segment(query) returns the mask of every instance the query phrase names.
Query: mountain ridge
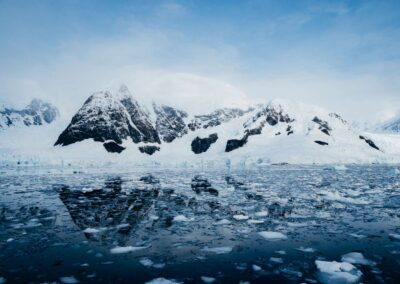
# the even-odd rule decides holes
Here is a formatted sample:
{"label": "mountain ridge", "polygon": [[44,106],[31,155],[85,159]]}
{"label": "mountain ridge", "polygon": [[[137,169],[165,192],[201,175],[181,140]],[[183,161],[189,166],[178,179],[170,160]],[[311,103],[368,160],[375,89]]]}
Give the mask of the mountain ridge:
{"label": "mountain ridge", "polygon": [[[286,137],[293,136],[297,138],[282,139],[287,143],[293,143],[293,139],[299,139],[309,147],[314,148],[311,144],[321,148],[337,147],[341,143],[348,144],[350,140],[351,147],[360,148],[361,152],[376,151],[384,152],[379,145],[366,135],[362,133],[358,133],[338,114],[326,111],[321,108],[291,101],[276,99],[264,104],[259,104],[247,109],[231,108],[224,108],[211,111],[207,114],[191,115],[185,111],[172,106],[160,105],[154,102],[151,110],[140,104],[132,95],[127,86],[123,85],[115,92],[103,91],[95,93],[88,98],[83,105],[73,117],[70,123],[57,139],[55,145],[65,146],[89,139],[103,143],[104,147],[108,152],[121,153],[128,147],[136,146],[140,153],[157,156],[159,152],[165,152],[164,148],[172,148],[168,144],[179,144],[178,148],[185,147],[194,155],[204,155],[208,152],[213,152],[213,148],[219,147],[221,153],[240,152],[241,148],[254,148],[263,147],[261,138],[260,145],[252,145],[257,136],[263,137],[265,146],[274,141],[279,136]],[[183,139],[187,145],[180,145]],[[223,147],[216,146],[223,143]]]}
{"label": "mountain ridge", "polygon": [[0,109],[0,130],[5,129],[10,127],[21,126],[25,126],[27,127],[35,125],[36,126],[46,124],[50,124],[59,117],[59,112],[57,108],[53,105],[47,102],[34,98],[25,108],[21,109],[8,108],[4,106]]}

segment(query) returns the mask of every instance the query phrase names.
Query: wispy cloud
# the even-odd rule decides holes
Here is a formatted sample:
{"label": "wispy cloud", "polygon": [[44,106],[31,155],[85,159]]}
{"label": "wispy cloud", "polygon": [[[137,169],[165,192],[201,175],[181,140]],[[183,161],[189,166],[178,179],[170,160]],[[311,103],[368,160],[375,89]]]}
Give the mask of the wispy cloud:
{"label": "wispy cloud", "polygon": [[[2,102],[23,104],[33,96],[42,96],[60,104],[68,115],[75,111],[90,93],[114,82],[125,81],[139,99],[147,100],[151,98],[162,101],[169,98],[186,108],[191,103],[200,108],[214,97],[214,106],[236,102],[242,105],[245,100],[265,101],[278,97],[298,100],[320,105],[342,113],[347,117],[369,119],[373,113],[394,104],[400,104],[400,77],[400,15],[396,2],[344,1],[337,2],[297,1],[292,6],[282,2],[248,1],[234,5],[229,1],[192,2],[188,1],[139,1],[113,4],[107,1],[64,4],[42,1],[40,6],[21,10],[21,6],[9,1],[0,3],[0,34],[2,41],[0,48],[0,94]],[[37,20],[28,14],[28,10],[41,17]],[[27,17],[16,17],[19,12]]]}

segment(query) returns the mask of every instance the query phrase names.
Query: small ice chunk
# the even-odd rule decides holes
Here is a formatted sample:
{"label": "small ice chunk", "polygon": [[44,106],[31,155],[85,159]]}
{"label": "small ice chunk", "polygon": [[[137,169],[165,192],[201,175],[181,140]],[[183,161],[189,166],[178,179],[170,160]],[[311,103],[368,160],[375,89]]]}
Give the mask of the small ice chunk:
{"label": "small ice chunk", "polygon": [[91,234],[95,234],[100,232],[100,230],[95,228],[85,228],[87,229],[83,230],[83,233]]}
{"label": "small ice chunk", "polygon": [[275,251],[275,253],[282,255],[286,255],[286,251],[282,250],[278,250],[280,251]]}
{"label": "small ice chunk", "polygon": [[289,267],[283,267],[285,268],[280,268],[280,271],[285,274],[289,276],[293,276],[297,278],[301,278],[303,275],[303,273],[294,269],[293,269]]}
{"label": "small ice chunk", "polygon": [[92,192],[95,190],[92,188],[83,187],[81,190],[81,192],[86,193]]}
{"label": "small ice chunk", "polygon": [[335,201],[352,204],[359,205],[367,205],[371,202],[357,198],[346,197],[341,195],[337,190],[333,191],[328,191],[324,190],[319,193],[323,195],[326,200],[333,201]]}
{"label": "small ice chunk", "polygon": [[319,271],[318,276],[319,280],[323,283],[354,283],[358,282],[362,275],[362,272],[358,270],[355,266],[351,264],[346,262],[326,261],[321,261],[317,260],[315,263]]}
{"label": "small ice chunk", "polygon": [[366,236],[364,235],[354,233],[350,233],[349,235],[355,238],[360,239],[366,238]]}
{"label": "small ice chunk", "polygon": [[201,280],[205,283],[214,283],[216,280],[216,278],[205,276],[201,276]]}
{"label": "small ice chunk", "polygon": [[0,284],[2,284],[6,283],[6,279],[5,278],[0,276]]}
{"label": "small ice chunk", "polygon": [[305,227],[309,225],[306,223],[297,223],[289,222],[286,224],[290,227],[298,228],[303,227]]}
{"label": "small ice chunk", "polygon": [[315,251],[316,250],[312,248],[308,248],[300,247],[295,250],[297,250],[307,253],[314,253]]}
{"label": "small ice chunk", "polygon": [[153,261],[148,258],[143,258],[138,261],[144,266],[147,267],[152,267],[154,263]]}
{"label": "small ice chunk", "polygon": [[258,233],[260,236],[267,240],[272,240],[270,241],[277,240],[282,240],[287,239],[287,236],[279,232],[267,231],[263,231]]}
{"label": "small ice chunk", "polygon": [[132,252],[148,248],[149,247],[142,247],[144,246],[138,247],[128,246],[124,247],[118,246],[116,247],[111,249],[110,252],[113,254],[120,254]]}
{"label": "small ice chunk", "polygon": [[255,215],[257,217],[267,217],[269,215],[268,211],[259,211],[261,212],[256,212]]}
{"label": "small ice chunk", "polygon": [[262,220],[256,220],[253,219],[246,221],[250,224],[261,224],[265,222]]}
{"label": "small ice chunk", "polygon": [[231,223],[230,221],[226,219],[224,219],[214,222],[214,225],[226,225]]}
{"label": "small ice chunk", "polygon": [[192,219],[190,219],[183,215],[178,215],[174,217],[173,220],[175,222],[189,222],[194,220]]}
{"label": "small ice chunk", "polygon": [[65,277],[61,277],[59,278],[60,282],[66,284],[70,284],[79,283],[79,281],[73,276],[67,276]]}
{"label": "small ice chunk", "polygon": [[255,272],[258,272],[262,270],[262,268],[260,266],[256,265],[253,264],[252,267]]}
{"label": "small ice chunk", "polygon": [[389,237],[392,239],[396,240],[400,240],[400,234],[396,234],[393,233],[389,234]]}
{"label": "small ice chunk", "polygon": [[116,227],[116,229],[122,229],[130,227],[130,224],[128,223],[120,223],[122,224],[118,224]]}
{"label": "small ice chunk", "polygon": [[270,257],[269,261],[271,262],[278,263],[280,264],[284,262],[282,258]]}
{"label": "small ice chunk", "polygon": [[229,253],[234,249],[231,247],[216,247],[212,248],[206,247],[202,249],[203,251],[213,253],[220,254],[224,254]]}
{"label": "small ice chunk", "polygon": [[178,282],[174,280],[171,280],[160,277],[161,278],[156,278],[152,280],[145,283],[146,284],[179,284],[182,282]]}
{"label": "small ice chunk", "polygon": [[236,215],[235,215],[232,217],[236,220],[240,221],[244,220],[248,220],[249,218],[249,216],[240,214]]}
{"label": "small ice chunk", "polygon": [[161,269],[165,267],[165,263],[155,263],[151,266],[154,268]]}
{"label": "small ice chunk", "polygon": [[349,262],[347,263],[366,265],[371,265],[371,266],[375,265],[375,262],[370,260],[366,259],[362,253],[356,252],[352,252],[342,256],[341,260],[344,262]]}
{"label": "small ice chunk", "polygon": [[149,219],[155,221],[159,219],[160,218],[156,215],[149,215]]}
{"label": "small ice chunk", "polygon": [[5,241],[7,242],[11,242],[15,240],[12,238],[10,238]]}

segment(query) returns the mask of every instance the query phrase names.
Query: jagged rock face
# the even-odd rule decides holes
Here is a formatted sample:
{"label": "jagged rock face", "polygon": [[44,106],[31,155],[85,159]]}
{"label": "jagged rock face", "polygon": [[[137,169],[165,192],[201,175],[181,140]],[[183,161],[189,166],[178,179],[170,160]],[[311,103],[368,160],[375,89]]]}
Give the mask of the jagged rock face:
{"label": "jagged rock face", "polygon": [[265,117],[265,121],[270,125],[273,126],[279,123],[280,122],[285,123],[289,123],[294,121],[288,114],[284,114],[283,110],[281,106],[267,105],[269,106],[264,107],[253,116],[250,120],[246,122],[244,126],[247,127],[253,124],[257,121],[262,117]]}
{"label": "jagged rock face", "polygon": [[359,137],[360,139],[365,141],[369,146],[377,150],[380,150],[380,148],[370,139],[364,136],[360,135]]}
{"label": "jagged rock face", "polygon": [[[294,121],[288,114],[284,114],[282,107],[273,105],[269,105],[261,108],[258,112],[242,125],[245,128],[244,135],[241,139],[234,139],[228,140],[226,145],[225,152],[230,152],[237,149],[243,147],[247,143],[250,136],[256,135],[260,135],[267,122],[270,126],[274,126],[280,123],[290,123]],[[294,132],[292,126],[289,124],[286,130],[288,135],[293,134]]]}
{"label": "jagged rock face", "polygon": [[338,114],[334,113],[330,113],[329,116],[333,118],[337,119],[343,123],[343,124],[348,125],[348,122],[344,119]]}
{"label": "jagged rock face", "polygon": [[157,117],[156,122],[156,128],[161,138],[164,142],[170,143],[177,138],[182,136],[188,133],[188,128],[185,122],[185,120],[189,115],[185,112],[169,106],[161,105],[163,106],[158,106],[154,103],[153,105],[154,110]]}
{"label": "jagged rock face", "polygon": [[103,142],[107,140],[112,140],[119,144],[127,138],[131,138],[134,143],[145,142],[160,143],[159,136],[152,123],[148,112],[137,103],[130,95],[126,87],[122,86],[115,96],[109,92],[99,92],[92,95],[73,118],[68,126],[61,134],[55,144],[64,146],[87,139]]}
{"label": "jagged rock face", "polygon": [[30,104],[21,110],[17,110],[9,108],[0,109],[0,129],[19,125],[23,125],[27,126],[48,124],[53,122],[59,115],[59,112],[57,108],[49,103],[44,102],[38,99],[33,99]]}
{"label": "jagged rock face", "polygon": [[142,146],[138,147],[138,148],[141,153],[145,153],[149,155],[153,155],[156,151],[160,151],[160,147],[152,145],[145,145],[147,146]]}
{"label": "jagged rock face", "polygon": [[121,153],[125,148],[119,145],[113,141],[109,141],[104,143],[103,144],[104,148],[109,152],[114,153]]}
{"label": "jagged rock face", "polygon": [[330,136],[330,131],[331,133],[332,129],[329,125],[327,121],[324,121],[317,117],[317,116],[315,117],[314,117],[312,121],[319,125],[319,130],[325,134],[329,136]]}
{"label": "jagged rock face", "polygon": [[[189,116],[186,112],[170,106],[153,104],[151,114],[132,97],[127,87],[122,86],[117,92],[113,93],[106,91],[92,94],[72,119],[71,122],[58,138],[56,145],[68,145],[86,139],[91,139],[104,143],[105,150],[115,153],[120,153],[126,149],[120,145],[125,139],[141,144],[134,146],[143,154],[152,155],[161,149],[157,144],[174,142],[179,139],[176,147],[182,147],[181,151],[190,151],[189,144],[193,153],[198,154],[205,153],[212,147],[219,149],[225,146],[225,152],[230,152],[245,146],[244,153],[253,153],[251,147],[252,139],[258,144],[266,139],[268,143],[286,143],[285,136],[304,136],[310,144],[328,145],[321,136],[327,135],[333,137],[329,141],[329,145],[335,146],[344,139],[336,140],[334,135],[358,136],[350,127],[345,120],[335,113],[328,113],[321,109],[300,104],[294,104],[278,100],[272,101],[265,105],[258,105],[247,110],[232,108],[219,109],[206,115],[196,115],[188,124]],[[360,136],[369,146],[375,149],[380,149],[371,139]],[[161,150],[169,152],[175,145],[165,145]],[[296,139],[288,138],[287,142],[293,144]],[[332,151],[336,147],[325,147],[327,151]],[[262,139],[252,138],[255,135],[262,135]],[[123,143],[129,148],[129,143]],[[369,148],[365,144],[361,147]],[[180,139],[186,135],[186,139]],[[274,138],[280,136],[278,140]]]}
{"label": "jagged rock face", "polygon": [[119,91],[122,96],[121,103],[126,109],[130,117],[131,121],[135,127],[138,133],[131,134],[132,139],[135,143],[144,142],[156,143],[160,143],[160,139],[158,135],[157,131],[153,125],[152,121],[151,121],[149,112],[143,107],[139,105],[137,101],[132,97],[129,91],[126,86],[122,86]]}
{"label": "jagged rock face", "polygon": [[193,131],[202,128],[206,129],[210,127],[214,127],[219,125],[230,121],[233,119],[240,117],[249,112],[253,110],[251,108],[245,111],[237,108],[226,108],[222,109],[219,109],[209,114],[205,115],[196,115],[194,119],[188,124],[189,129]]}
{"label": "jagged rock face", "polygon": [[323,146],[329,145],[329,143],[322,141],[317,140],[313,142],[315,142],[315,143],[320,145]]}
{"label": "jagged rock face", "polygon": [[226,145],[225,152],[230,152],[234,150],[244,146],[248,141],[248,137],[247,135],[241,139],[234,139],[228,140]]}
{"label": "jagged rock face", "polygon": [[218,139],[218,137],[217,133],[213,133],[215,134],[210,134],[208,137],[204,138],[197,137],[192,141],[191,146],[192,151],[196,154],[199,154],[205,152],[210,148],[211,144],[215,143]]}

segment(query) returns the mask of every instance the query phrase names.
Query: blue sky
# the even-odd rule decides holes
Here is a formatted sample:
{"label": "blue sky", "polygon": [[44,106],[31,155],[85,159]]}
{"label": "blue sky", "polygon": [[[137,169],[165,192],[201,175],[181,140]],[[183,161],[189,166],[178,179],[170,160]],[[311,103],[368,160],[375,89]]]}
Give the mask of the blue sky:
{"label": "blue sky", "polygon": [[73,112],[90,93],[112,82],[125,81],[138,97],[160,99],[167,97],[179,102],[181,96],[191,96],[199,102],[219,96],[216,105],[238,99],[264,101],[278,97],[298,100],[323,106],[342,113],[352,119],[369,119],[371,115],[386,116],[400,109],[400,1],[266,1],[90,1],[38,1],[0,0],[0,91],[1,101],[10,104],[24,104],[33,96],[44,97],[66,107],[66,112]]}

